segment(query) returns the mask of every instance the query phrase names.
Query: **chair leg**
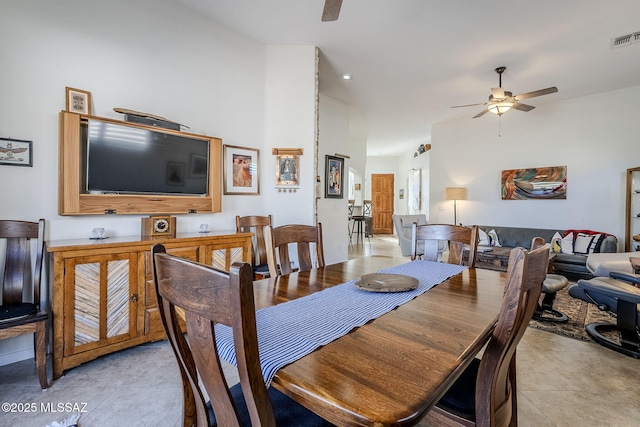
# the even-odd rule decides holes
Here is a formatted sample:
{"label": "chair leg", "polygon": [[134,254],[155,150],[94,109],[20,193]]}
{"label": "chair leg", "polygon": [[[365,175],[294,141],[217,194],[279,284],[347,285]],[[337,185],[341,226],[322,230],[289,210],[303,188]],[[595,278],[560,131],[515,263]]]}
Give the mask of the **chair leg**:
{"label": "chair leg", "polygon": [[34,347],[35,361],[41,387],[44,390],[48,388],[48,384],[46,368],[46,321],[41,321],[36,324],[36,330],[34,336]]}

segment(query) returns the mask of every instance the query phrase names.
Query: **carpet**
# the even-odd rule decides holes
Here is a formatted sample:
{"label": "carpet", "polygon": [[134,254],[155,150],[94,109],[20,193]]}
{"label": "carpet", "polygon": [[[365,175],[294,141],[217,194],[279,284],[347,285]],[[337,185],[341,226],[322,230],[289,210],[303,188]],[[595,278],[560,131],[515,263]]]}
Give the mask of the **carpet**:
{"label": "carpet", "polygon": [[598,310],[594,304],[590,304],[582,300],[571,297],[568,293],[568,288],[575,283],[570,282],[568,286],[557,292],[557,297],[552,307],[568,315],[569,319],[566,323],[543,322],[534,320],[530,321],[529,326],[538,329],[581,340],[590,340],[585,330],[585,326],[594,322],[603,322],[616,323],[616,318],[606,312]]}

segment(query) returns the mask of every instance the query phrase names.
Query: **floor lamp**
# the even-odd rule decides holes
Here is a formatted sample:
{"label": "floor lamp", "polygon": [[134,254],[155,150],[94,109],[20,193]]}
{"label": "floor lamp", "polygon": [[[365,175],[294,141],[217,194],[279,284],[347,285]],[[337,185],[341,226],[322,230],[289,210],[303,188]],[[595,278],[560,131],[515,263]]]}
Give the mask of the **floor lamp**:
{"label": "floor lamp", "polygon": [[454,225],[458,224],[457,223],[457,209],[456,202],[459,200],[467,200],[467,189],[458,187],[449,187],[445,189],[445,200],[454,200]]}

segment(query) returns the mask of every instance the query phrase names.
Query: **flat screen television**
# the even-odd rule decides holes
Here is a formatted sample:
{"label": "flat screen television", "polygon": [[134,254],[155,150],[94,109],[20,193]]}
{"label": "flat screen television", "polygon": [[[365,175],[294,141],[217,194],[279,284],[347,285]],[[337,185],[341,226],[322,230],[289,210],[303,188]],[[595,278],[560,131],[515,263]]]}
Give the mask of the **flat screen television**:
{"label": "flat screen television", "polygon": [[82,127],[82,138],[86,143],[84,190],[91,194],[133,194],[203,196],[208,195],[209,169],[209,140],[168,132],[158,131],[122,124],[89,119]]}

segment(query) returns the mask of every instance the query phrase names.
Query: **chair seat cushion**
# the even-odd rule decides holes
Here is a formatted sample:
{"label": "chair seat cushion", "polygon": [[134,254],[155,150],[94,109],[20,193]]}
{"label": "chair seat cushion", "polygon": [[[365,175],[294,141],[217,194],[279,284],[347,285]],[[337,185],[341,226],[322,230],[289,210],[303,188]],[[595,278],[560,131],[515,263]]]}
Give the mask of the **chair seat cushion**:
{"label": "chair seat cushion", "polygon": [[555,274],[547,274],[546,278],[543,283],[542,292],[547,293],[553,293],[558,291],[564,288],[568,285],[568,279],[563,276]]}
{"label": "chair seat cushion", "polygon": [[260,274],[268,274],[269,272],[268,264],[261,264],[254,267],[254,272]]}
{"label": "chair seat cushion", "polygon": [[34,315],[39,311],[36,305],[32,303],[15,303],[13,304],[8,304],[0,306],[0,322],[10,321],[29,316]]}
{"label": "chair seat cushion", "polygon": [[461,375],[449,389],[436,405],[446,411],[471,421],[475,421],[475,395],[477,375],[480,364],[480,359],[474,358],[469,366],[465,369]]}
{"label": "chair seat cushion", "polygon": [[[268,391],[274,412],[277,427],[329,427],[333,425],[307,409],[273,387],[269,387]],[[249,415],[240,383],[230,388],[232,397],[239,413],[239,422],[241,426],[250,426],[251,424]],[[210,410],[210,416],[213,421],[213,426],[217,426],[213,412]],[[211,407],[209,402],[208,407]]]}

